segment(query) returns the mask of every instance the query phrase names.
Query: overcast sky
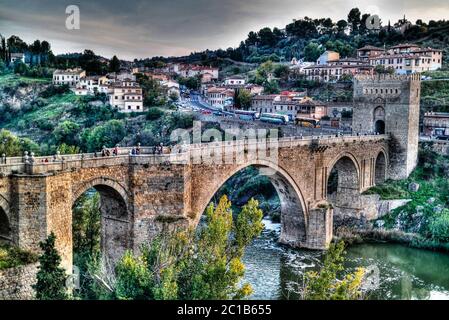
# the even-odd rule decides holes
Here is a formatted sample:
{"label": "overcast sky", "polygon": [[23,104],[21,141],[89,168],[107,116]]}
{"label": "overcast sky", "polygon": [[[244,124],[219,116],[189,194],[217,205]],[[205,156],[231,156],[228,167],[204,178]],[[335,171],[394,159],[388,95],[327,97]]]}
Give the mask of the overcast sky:
{"label": "overcast sky", "polygon": [[[157,55],[170,56],[184,55],[194,51],[238,46],[241,40],[245,39],[249,31],[256,31],[265,26],[282,28],[296,18],[307,16],[314,18],[329,17],[335,20],[346,18],[350,8],[357,7],[364,13],[379,13],[384,23],[391,19],[393,23],[404,15],[413,22],[420,18],[424,20],[449,18],[449,0],[361,0],[357,1],[345,0],[323,0],[319,1],[301,0],[120,0],[53,0],[0,0],[0,33],[7,37],[14,33],[29,43],[35,39],[48,40],[51,44],[54,53],[79,52],[87,48],[93,50],[98,54],[109,57],[115,54],[122,59],[144,58]],[[68,5],[78,5],[80,9],[81,25],[79,30],[67,30],[65,26],[66,15],[65,10]]]}

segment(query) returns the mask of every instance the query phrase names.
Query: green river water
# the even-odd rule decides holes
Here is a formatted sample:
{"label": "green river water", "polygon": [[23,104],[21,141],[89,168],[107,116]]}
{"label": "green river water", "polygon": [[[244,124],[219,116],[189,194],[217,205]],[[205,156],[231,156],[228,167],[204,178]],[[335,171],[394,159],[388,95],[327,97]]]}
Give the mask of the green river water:
{"label": "green river water", "polygon": [[[416,249],[401,245],[376,243],[356,245],[348,247],[346,263],[347,270],[352,271],[359,266],[368,268],[373,275],[373,284],[366,293],[368,299],[449,299],[449,254]],[[264,219],[265,229],[262,235],[246,250],[244,261],[246,268],[245,280],[251,284],[254,291],[251,299],[298,299],[298,294],[295,293],[296,283],[301,283],[304,271],[316,269],[321,265],[322,253],[308,250],[294,250],[278,244],[277,240],[280,232],[280,225]]]}

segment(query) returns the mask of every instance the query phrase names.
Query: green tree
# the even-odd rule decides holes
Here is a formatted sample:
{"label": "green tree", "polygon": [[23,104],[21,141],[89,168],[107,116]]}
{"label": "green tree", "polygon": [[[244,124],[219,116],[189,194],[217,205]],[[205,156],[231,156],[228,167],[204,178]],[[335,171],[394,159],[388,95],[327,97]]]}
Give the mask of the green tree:
{"label": "green tree", "polygon": [[360,25],[361,21],[361,13],[359,9],[358,8],[355,8],[351,9],[348,15],[348,23],[351,27],[351,33],[354,34],[358,32],[359,30]]}
{"label": "green tree", "polygon": [[119,59],[114,55],[112,59],[110,60],[109,67],[109,71],[112,72],[119,72],[120,70],[121,63]]}
{"label": "green tree", "polygon": [[9,157],[16,156],[22,156],[25,151],[37,153],[39,152],[39,146],[34,142],[27,138],[19,138],[14,135],[9,131],[2,129],[0,132],[0,155],[4,154]]}
{"label": "green tree", "polygon": [[64,143],[68,145],[76,145],[79,143],[78,134],[80,129],[80,125],[74,122],[69,120],[65,120],[56,127],[53,132],[54,137],[56,141],[56,144],[59,144]]}
{"label": "green tree", "polygon": [[339,34],[344,34],[345,31],[348,26],[348,24],[346,20],[339,20],[337,23],[337,29]]}
{"label": "green tree", "polygon": [[237,99],[241,108],[246,109],[247,109],[251,106],[251,102],[252,96],[249,90],[240,90],[238,94]]}
{"label": "green tree", "polygon": [[92,129],[86,129],[83,133],[81,138],[86,149],[90,152],[98,151],[102,149],[103,146],[112,147],[122,141],[126,134],[125,127],[123,121],[114,119],[115,120],[110,120],[101,125],[97,126]]}
{"label": "green tree", "polygon": [[233,221],[231,202],[224,195],[217,205],[210,204],[205,211],[207,226],[200,230],[199,236],[195,243],[193,254],[189,255],[185,261],[185,266],[181,272],[179,283],[181,299],[241,299],[251,294],[252,290],[249,284],[239,284],[244,274],[244,265],[241,260],[243,255],[244,249],[253,239],[259,235],[263,228],[262,220],[263,214],[258,207],[258,202],[252,198],[242,209],[236,221]]}
{"label": "green tree", "polygon": [[43,252],[39,259],[39,263],[40,263],[37,274],[37,282],[34,286],[36,293],[36,298],[39,300],[63,300],[68,298],[66,285],[66,274],[64,269],[60,267],[61,259],[55,247],[56,236],[52,233],[51,233],[46,240],[40,243],[40,247]]}
{"label": "green tree", "polygon": [[311,42],[305,47],[304,48],[304,59],[307,61],[313,61],[313,62],[317,60],[321,54],[325,51],[324,47],[323,47],[317,43],[313,42]]}
{"label": "green tree", "polygon": [[61,155],[79,154],[81,153],[81,149],[77,146],[73,146],[62,143],[57,149]]}
{"label": "green tree", "polygon": [[147,120],[157,120],[163,116],[164,112],[158,108],[157,107],[153,107],[149,109],[146,116]]}
{"label": "green tree", "polygon": [[434,216],[430,219],[429,228],[431,235],[432,239],[433,239],[440,242],[449,242],[449,209],[444,209],[439,215],[435,216]]}
{"label": "green tree", "polygon": [[305,273],[305,279],[304,288],[302,291],[302,298],[305,300],[357,300],[362,298],[361,286],[364,274],[364,268],[359,268],[353,273],[348,274],[341,280],[338,279],[338,273],[343,271],[344,269],[343,263],[345,258],[345,245],[343,241],[336,244],[331,244],[325,256],[323,265],[319,272],[312,271]]}
{"label": "green tree", "polygon": [[279,85],[277,80],[273,80],[269,81],[265,81],[264,84],[264,92],[267,94],[275,94],[279,93],[280,90]]}
{"label": "green tree", "polygon": [[212,203],[205,211],[207,225],[201,227],[197,233],[192,230],[173,233],[168,231],[164,232],[152,242],[149,248],[143,248],[141,256],[134,257],[130,252],[126,253],[117,266],[116,271],[116,282],[114,290],[114,296],[119,299],[241,299],[251,294],[252,290],[249,284],[241,284],[241,280],[244,274],[244,266],[242,260],[245,247],[251,243],[261,232],[263,228],[262,220],[263,214],[259,208],[256,200],[252,199],[244,206],[236,219],[233,218],[230,201],[224,195],[215,207]]}

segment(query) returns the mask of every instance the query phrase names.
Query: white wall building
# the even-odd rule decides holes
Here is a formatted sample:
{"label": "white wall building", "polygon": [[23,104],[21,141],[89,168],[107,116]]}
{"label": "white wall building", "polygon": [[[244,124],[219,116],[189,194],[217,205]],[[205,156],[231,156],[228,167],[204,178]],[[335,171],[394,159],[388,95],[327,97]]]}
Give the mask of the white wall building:
{"label": "white wall building", "polygon": [[124,112],[144,112],[143,103],[143,99],[142,90],[138,83],[133,81],[126,80],[124,81],[118,81],[114,83],[109,86],[109,101],[112,106],[116,107],[119,111]]}
{"label": "white wall building", "polygon": [[226,79],[225,80],[225,85],[228,86],[241,86],[245,85],[246,81],[244,77],[240,76],[233,76]]}
{"label": "white wall building", "polygon": [[52,83],[55,85],[67,85],[70,87],[76,87],[79,82],[80,82],[81,78],[85,77],[86,75],[85,71],[81,69],[68,69],[64,70],[55,70],[53,73],[53,78]]}

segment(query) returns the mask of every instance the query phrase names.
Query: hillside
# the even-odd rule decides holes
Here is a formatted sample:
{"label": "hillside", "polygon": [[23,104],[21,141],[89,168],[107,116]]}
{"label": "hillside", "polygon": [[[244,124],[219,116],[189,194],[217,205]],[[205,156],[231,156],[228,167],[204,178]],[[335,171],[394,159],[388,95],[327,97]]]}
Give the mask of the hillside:
{"label": "hillside", "polygon": [[[314,61],[325,49],[339,52],[342,57],[354,56],[357,49],[366,45],[371,45],[380,47],[396,45],[400,43],[409,42],[444,50],[444,67],[449,63],[449,21],[442,20],[424,22],[420,20],[413,23],[404,19],[394,23],[384,23],[380,30],[374,31],[366,29],[366,21],[370,14],[361,12],[356,7],[349,12],[347,18],[337,21],[327,18],[313,19],[306,17],[294,20],[283,28],[276,28],[265,27],[257,31],[250,31],[247,38],[242,40],[238,47],[223,49],[202,51],[192,53],[188,56],[167,58],[156,57],[137,61],[138,65],[152,65],[154,61],[195,63],[236,70],[241,69],[243,73],[247,68],[266,61],[283,62],[289,62],[293,57],[307,61]],[[402,32],[398,31],[405,26],[409,26]]]}
{"label": "hillside", "polygon": [[77,96],[65,87],[54,87],[46,79],[33,79],[10,74],[0,76],[0,129],[5,129],[20,137],[30,138],[40,146],[39,154],[54,154],[63,144],[72,147],[70,151],[92,152],[100,150],[103,146],[112,147],[117,144],[124,145],[135,145],[139,142],[145,145],[154,145],[161,142],[168,143],[171,131],[179,127],[191,127],[193,117],[189,114],[181,114],[172,110],[168,106],[152,107],[148,114],[123,114],[114,109],[108,104],[106,96],[102,95],[92,96]]}

